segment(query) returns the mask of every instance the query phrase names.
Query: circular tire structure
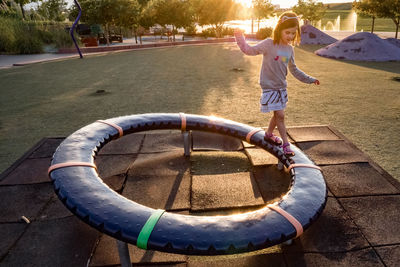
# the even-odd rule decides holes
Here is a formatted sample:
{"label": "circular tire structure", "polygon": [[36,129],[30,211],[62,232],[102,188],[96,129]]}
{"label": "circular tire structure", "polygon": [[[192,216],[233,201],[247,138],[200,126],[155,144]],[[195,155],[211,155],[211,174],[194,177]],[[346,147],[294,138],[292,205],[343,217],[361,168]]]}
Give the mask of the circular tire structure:
{"label": "circular tire structure", "polygon": [[[122,241],[136,245],[141,248],[166,252],[191,255],[210,255],[242,253],[266,248],[297,237],[317,219],[325,206],[327,197],[327,189],[322,173],[304,153],[292,144],[292,150],[297,154],[290,158],[284,156],[281,148],[265,141],[263,130],[232,121],[213,117],[178,113],[155,113],[120,117],[95,122],[80,129],[65,139],[55,151],[49,173],[57,194],[66,207],[86,223],[104,233]],[[244,140],[265,150],[277,157],[289,169],[292,179],[289,191],[277,202],[254,211],[228,216],[196,216],[176,214],[143,206],[120,195],[107,186],[98,175],[94,161],[95,156],[105,144],[124,135],[158,129],[174,129],[202,131],[217,133]]]}

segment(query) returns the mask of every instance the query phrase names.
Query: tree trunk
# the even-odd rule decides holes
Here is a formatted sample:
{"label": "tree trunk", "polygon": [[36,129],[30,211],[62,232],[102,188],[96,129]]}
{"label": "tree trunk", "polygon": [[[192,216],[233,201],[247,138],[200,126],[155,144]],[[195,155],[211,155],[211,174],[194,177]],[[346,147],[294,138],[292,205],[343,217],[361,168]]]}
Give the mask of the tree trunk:
{"label": "tree trunk", "polygon": [[400,17],[399,17],[395,19],[393,17],[393,20],[396,26],[395,39],[399,38],[398,37],[398,34],[400,22]]}
{"label": "tree trunk", "polygon": [[374,33],[374,28],[375,20],[375,16],[373,16],[372,19],[371,33]]}
{"label": "tree trunk", "polygon": [[173,38],[173,42],[175,42],[175,28],[173,24],[172,30]]}
{"label": "tree trunk", "polygon": [[137,40],[138,35],[137,32],[137,28],[134,28],[134,33],[135,41],[136,45],[138,42],[138,38]]}
{"label": "tree trunk", "polygon": [[106,27],[106,36],[107,46],[111,45],[110,44],[110,38],[109,40],[110,37],[109,26],[107,23],[105,29]]}
{"label": "tree trunk", "polygon": [[258,19],[258,32],[260,29],[260,19]]}
{"label": "tree trunk", "polygon": [[21,4],[20,2],[20,7],[22,14],[24,20],[26,20],[25,13],[23,6],[22,2]]}

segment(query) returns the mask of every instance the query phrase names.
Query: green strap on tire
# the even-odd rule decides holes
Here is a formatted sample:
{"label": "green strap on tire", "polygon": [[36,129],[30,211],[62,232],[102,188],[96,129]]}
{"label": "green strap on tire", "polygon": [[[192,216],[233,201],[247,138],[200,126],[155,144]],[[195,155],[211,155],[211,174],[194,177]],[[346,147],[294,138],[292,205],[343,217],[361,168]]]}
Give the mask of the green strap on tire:
{"label": "green strap on tire", "polygon": [[154,228],[158,221],[165,211],[165,210],[158,209],[149,217],[145,224],[142,228],[139,234],[137,241],[137,247],[147,250],[147,246],[148,240]]}

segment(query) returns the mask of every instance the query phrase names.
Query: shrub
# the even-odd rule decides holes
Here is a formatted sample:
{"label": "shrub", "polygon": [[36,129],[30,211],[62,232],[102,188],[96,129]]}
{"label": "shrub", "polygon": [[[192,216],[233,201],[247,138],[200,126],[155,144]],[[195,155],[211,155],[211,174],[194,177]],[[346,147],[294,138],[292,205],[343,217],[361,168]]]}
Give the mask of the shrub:
{"label": "shrub", "polygon": [[12,19],[4,18],[0,17],[0,52],[12,52],[15,41],[15,37],[14,30],[11,23]]}
{"label": "shrub", "polygon": [[204,29],[201,34],[201,36],[205,38],[212,37],[216,37],[216,32],[214,28],[206,28],[208,29]]}
{"label": "shrub", "polygon": [[192,36],[196,35],[197,31],[196,29],[196,25],[194,24],[191,25],[186,27],[185,28],[185,34],[188,35]]}
{"label": "shrub", "polygon": [[43,43],[37,35],[33,34],[34,35],[26,34],[27,35],[23,34],[22,35],[18,35],[18,36],[15,43],[16,52],[19,54],[27,54],[42,53],[43,51]]}
{"label": "shrub", "polygon": [[258,32],[256,34],[256,38],[260,40],[262,40],[272,36],[273,29],[271,27],[268,27],[264,28],[260,28]]}
{"label": "shrub", "polygon": [[[57,48],[68,48],[74,46],[73,41],[69,33],[63,29],[57,29],[52,32],[53,36],[53,42]],[[79,45],[79,38],[75,38]]]}
{"label": "shrub", "polygon": [[227,27],[223,27],[222,30],[222,36],[233,36],[234,34],[234,29],[232,28]]}

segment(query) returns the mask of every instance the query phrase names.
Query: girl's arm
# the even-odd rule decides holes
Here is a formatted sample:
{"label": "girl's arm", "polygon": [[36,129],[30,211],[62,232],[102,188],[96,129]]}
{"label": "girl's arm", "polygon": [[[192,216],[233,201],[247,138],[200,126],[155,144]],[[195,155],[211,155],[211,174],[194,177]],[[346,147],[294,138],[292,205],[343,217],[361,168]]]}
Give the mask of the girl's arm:
{"label": "girl's arm", "polygon": [[302,82],[311,84],[312,83],[313,83],[317,84],[317,80],[319,85],[319,81],[315,78],[304,73],[304,72],[297,68],[297,67],[294,60],[294,51],[291,58],[289,62],[288,67],[290,71],[294,77]]}
{"label": "girl's arm", "polygon": [[266,52],[267,50],[267,40],[265,40],[253,46],[248,45],[244,38],[243,33],[241,30],[235,30],[235,37],[237,44],[243,53],[244,53],[251,56],[262,54]]}

